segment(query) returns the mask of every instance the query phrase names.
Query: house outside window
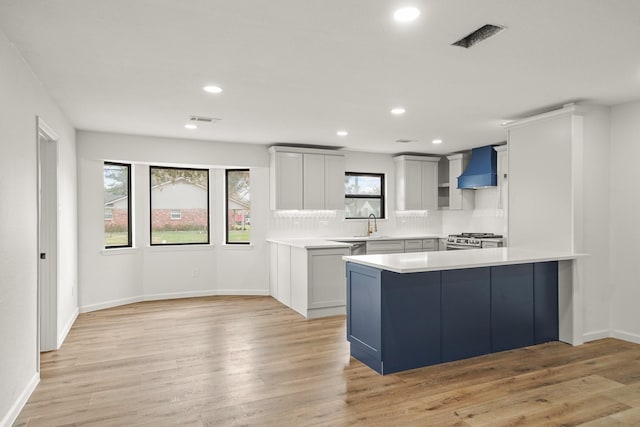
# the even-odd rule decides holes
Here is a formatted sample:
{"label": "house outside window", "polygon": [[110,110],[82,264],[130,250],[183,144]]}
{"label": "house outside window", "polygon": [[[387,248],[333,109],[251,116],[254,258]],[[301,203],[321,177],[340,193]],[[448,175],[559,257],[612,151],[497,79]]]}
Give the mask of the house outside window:
{"label": "house outside window", "polygon": [[113,204],[111,203],[109,203],[105,205],[104,213],[104,217],[105,221],[113,221]]}
{"label": "house outside window", "polygon": [[374,214],[378,218],[385,218],[385,213],[384,174],[370,173],[345,172],[345,219],[363,219],[368,218],[370,214]]}
{"label": "house outside window", "polygon": [[206,244],[210,243],[209,224],[209,170],[203,169],[179,168],[150,166],[151,245],[173,245]]}
{"label": "house outside window", "polygon": [[250,216],[251,212],[250,187],[250,169],[229,169],[225,171],[226,193],[226,244],[249,244],[251,239],[251,220]]}
{"label": "house outside window", "polygon": [[104,246],[106,249],[132,246],[131,221],[131,202],[130,198],[131,190],[131,165],[111,162],[105,162],[103,167],[104,199]]}

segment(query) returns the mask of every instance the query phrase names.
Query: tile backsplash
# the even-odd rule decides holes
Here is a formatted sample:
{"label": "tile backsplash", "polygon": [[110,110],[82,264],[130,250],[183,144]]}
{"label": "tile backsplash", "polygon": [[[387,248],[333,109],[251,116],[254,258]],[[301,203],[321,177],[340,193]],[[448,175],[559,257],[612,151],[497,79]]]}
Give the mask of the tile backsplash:
{"label": "tile backsplash", "polygon": [[[270,223],[270,237],[316,237],[339,236],[363,236],[367,234],[367,219],[350,220],[344,220],[344,211],[272,211]],[[399,211],[387,214],[387,218],[377,220],[378,235],[387,235],[429,234],[440,235],[442,227],[441,222],[441,213],[437,211]]]}
{"label": "tile backsplash", "polygon": [[[497,189],[489,189],[475,190],[475,210],[396,211],[387,213],[387,218],[377,220],[378,234],[383,235],[404,235],[419,234],[445,236],[465,232],[488,232],[507,236],[506,224],[507,226],[506,210],[497,208],[499,195]],[[362,236],[367,234],[367,220],[344,220],[344,211],[307,210],[303,211],[271,211],[269,233],[270,237],[321,237]]]}

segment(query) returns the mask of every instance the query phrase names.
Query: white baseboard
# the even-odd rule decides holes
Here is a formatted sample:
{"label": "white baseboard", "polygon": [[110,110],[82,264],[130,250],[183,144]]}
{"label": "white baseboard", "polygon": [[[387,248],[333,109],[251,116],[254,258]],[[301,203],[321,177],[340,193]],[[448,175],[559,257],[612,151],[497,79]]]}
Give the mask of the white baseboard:
{"label": "white baseboard", "polygon": [[611,331],[607,329],[608,330],[603,330],[586,333],[583,336],[583,340],[584,342],[588,342],[597,340],[611,337],[612,336],[612,332]]}
{"label": "white baseboard", "polygon": [[252,295],[261,296],[269,296],[269,290],[265,289],[236,290],[234,289],[223,289],[221,290],[188,291],[186,292],[168,293],[145,295],[144,297],[144,301],[149,301],[170,299],[187,298],[195,297],[214,296]]}
{"label": "white baseboard", "polygon": [[144,300],[142,296],[135,296],[137,297],[132,297],[121,299],[108,301],[100,303],[93,304],[82,306],[81,305],[79,309],[80,313],[84,313],[113,307],[139,302]]}
{"label": "white baseboard", "polygon": [[0,420],[0,427],[10,427],[15,421],[31,395],[37,386],[40,380],[39,372],[36,372],[25,388],[20,395],[13,404],[6,415]]}
{"label": "white baseboard", "polygon": [[133,297],[122,299],[108,301],[100,303],[81,306],[78,312],[84,313],[143,301],[148,301],[172,299],[186,298],[208,296],[230,296],[234,295],[251,296],[269,296],[269,289],[217,289],[215,290],[193,291],[169,293],[152,294]]}
{"label": "white baseboard", "polygon": [[311,319],[323,317],[342,315],[346,315],[346,306],[336,306],[338,307],[333,307],[310,309],[307,310],[307,319]]}
{"label": "white baseboard", "polygon": [[611,335],[614,339],[615,338],[627,341],[638,344],[640,344],[640,335],[624,331],[617,330],[613,330]]}
{"label": "white baseboard", "polygon": [[57,338],[57,348],[55,349],[59,349],[63,343],[79,314],[79,310],[77,307],[76,310],[71,315],[69,320],[62,331],[61,330]]}

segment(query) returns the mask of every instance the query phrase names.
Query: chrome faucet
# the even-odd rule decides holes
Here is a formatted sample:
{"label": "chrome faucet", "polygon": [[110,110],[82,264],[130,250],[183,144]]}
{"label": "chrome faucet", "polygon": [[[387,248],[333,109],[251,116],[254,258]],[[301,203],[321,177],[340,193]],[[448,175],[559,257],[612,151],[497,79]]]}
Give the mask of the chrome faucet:
{"label": "chrome faucet", "polygon": [[[371,236],[371,234],[376,232],[378,231],[377,226],[377,222],[375,214],[371,213],[368,218],[367,225],[367,235],[370,236]],[[374,227],[372,230],[370,220],[372,216],[374,220]]]}

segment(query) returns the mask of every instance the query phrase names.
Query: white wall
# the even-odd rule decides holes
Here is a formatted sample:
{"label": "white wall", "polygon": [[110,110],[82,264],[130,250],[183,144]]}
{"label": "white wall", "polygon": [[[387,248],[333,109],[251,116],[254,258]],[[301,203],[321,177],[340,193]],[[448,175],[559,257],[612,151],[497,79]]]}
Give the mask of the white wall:
{"label": "white wall", "polygon": [[473,190],[475,202],[473,210],[444,210],[441,212],[442,218],[442,235],[457,234],[464,232],[476,232],[500,234],[504,234],[505,224],[504,209],[498,209],[500,193],[498,187]]}
{"label": "white wall", "polygon": [[584,131],[582,161],[583,168],[582,175],[582,225],[579,231],[580,237],[577,241],[576,251],[591,254],[588,258],[583,260],[584,287],[583,291],[584,310],[583,321],[585,342],[611,335],[611,295],[612,291],[610,273],[611,273],[610,216],[610,123],[610,108],[592,106],[584,112]]}
{"label": "white wall", "polygon": [[[81,311],[88,311],[141,300],[223,294],[269,294],[269,249],[265,241],[269,222],[269,160],[267,146],[189,140],[80,131],[77,133],[78,149],[79,203],[79,235],[80,265],[79,274]],[[210,189],[211,245],[149,247],[149,164],[210,168],[211,184]],[[105,250],[103,236],[103,164],[105,160],[133,162],[133,232],[134,248]],[[251,167],[252,223],[252,246],[224,245],[224,176],[221,167]]]}
{"label": "white wall", "polygon": [[611,111],[611,154],[610,158],[611,170],[610,190],[611,198],[610,210],[611,242],[611,279],[613,287],[612,302],[612,327],[614,336],[640,343],[640,311],[638,307],[640,302],[640,252],[636,242],[640,241],[640,228],[638,227],[640,215],[640,191],[638,187],[638,159],[640,159],[640,101],[613,107]]}
{"label": "white wall", "polygon": [[50,98],[45,90],[5,35],[0,30],[0,132],[0,169],[3,177],[0,181],[0,192],[3,202],[0,206],[0,233],[3,237],[0,247],[0,364],[0,427],[12,422],[38,380],[37,349],[37,150],[36,116],[40,116],[59,136],[58,148],[59,164],[59,239],[58,342],[62,339],[67,325],[71,324],[77,309],[77,250],[75,139],[74,131],[64,114]]}

